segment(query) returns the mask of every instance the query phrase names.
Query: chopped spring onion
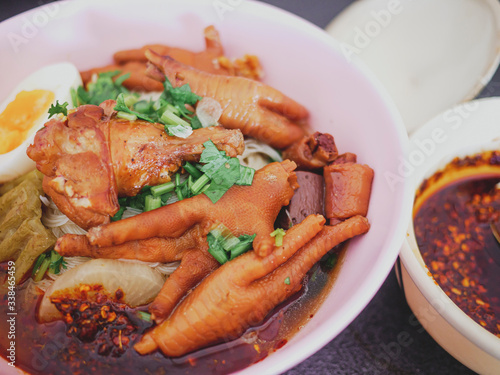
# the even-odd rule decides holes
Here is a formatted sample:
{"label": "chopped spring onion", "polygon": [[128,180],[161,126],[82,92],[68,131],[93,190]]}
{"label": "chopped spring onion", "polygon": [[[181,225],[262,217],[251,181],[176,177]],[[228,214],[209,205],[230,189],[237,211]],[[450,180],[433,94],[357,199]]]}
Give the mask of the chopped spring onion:
{"label": "chopped spring onion", "polygon": [[231,233],[229,229],[222,224],[219,224],[208,233],[207,240],[209,244],[209,253],[212,254],[217,261],[222,264],[233,259],[251,249],[253,245],[253,241],[257,234],[251,235],[243,235],[236,237]]}
{"label": "chopped spring onion", "polygon": [[45,259],[47,255],[48,254],[42,253],[37,259],[34,265],[33,271],[32,272],[32,276],[35,276],[39,269],[41,265]]}
{"label": "chopped spring onion", "polygon": [[194,183],[191,187],[191,190],[194,195],[196,195],[202,191],[202,189],[207,188],[209,188],[206,186],[210,181],[209,177],[205,174],[202,174]]}
{"label": "chopped spring onion", "polygon": [[287,277],[284,281],[284,282],[286,285],[290,285],[290,277]]}
{"label": "chopped spring onion", "polygon": [[158,197],[164,194],[171,192],[175,189],[176,184],[175,186],[174,182],[171,181],[166,183],[159,185],[151,187],[151,193],[154,197]]}
{"label": "chopped spring onion", "polygon": [[278,228],[270,234],[270,236],[275,238],[275,246],[278,247],[282,246],[283,242],[283,237],[284,237],[286,233],[284,229],[280,228]]}
{"label": "chopped spring onion", "polygon": [[48,272],[54,274],[59,274],[61,266],[64,266],[63,262],[63,258],[60,254],[53,250],[52,250],[50,254],[50,263]]}
{"label": "chopped spring onion", "polygon": [[144,211],[150,211],[161,207],[161,197],[155,197],[152,195],[147,195],[145,199],[145,207]]}
{"label": "chopped spring onion", "polygon": [[229,259],[220,242],[219,238],[218,238],[211,233],[213,232],[209,232],[207,236],[207,239],[209,246],[208,252],[221,264],[222,264],[226,263]]}
{"label": "chopped spring onion", "polygon": [[202,172],[199,171],[195,166],[188,162],[186,162],[183,167],[188,173],[196,179],[200,178],[202,176]]}
{"label": "chopped spring onion", "polygon": [[140,113],[147,114],[151,113],[152,101],[142,100],[137,102],[134,105],[134,110]]}
{"label": "chopped spring onion", "polygon": [[137,311],[137,314],[139,318],[145,321],[150,322],[151,320],[151,314],[147,312],[141,311]]}
{"label": "chopped spring onion", "polygon": [[239,243],[230,249],[230,260],[231,260],[241,255],[249,250],[253,247],[253,240],[255,239],[256,235],[256,234],[252,235],[243,235],[238,237]]}
{"label": "chopped spring onion", "polygon": [[119,210],[117,212],[112,218],[111,216],[111,221],[118,221],[122,219],[124,212],[126,207],[125,206],[121,206]]}
{"label": "chopped spring onion", "polygon": [[133,121],[137,120],[137,116],[133,114],[124,112],[122,111],[118,111],[116,115],[117,118],[125,119],[126,120]]}
{"label": "chopped spring onion", "polygon": [[170,110],[167,109],[161,116],[160,119],[167,125],[182,125],[185,127],[189,127],[190,129],[190,124],[175,114]]}
{"label": "chopped spring onion", "polygon": [[[138,101],[138,97],[134,95],[127,95],[125,96],[124,97],[124,102],[127,107],[131,107],[132,106]],[[121,84],[120,82],[117,84]],[[120,76],[119,80],[121,78]],[[116,85],[116,80],[115,83]],[[118,79],[117,80],[118,82]]]}
{"label": "chopped spring onion", "polygon": [[41,281],[47,270],[51,262],[50,257],[45,257],[45,258],[41,264],[34,277],[34,281],[37,282]]}

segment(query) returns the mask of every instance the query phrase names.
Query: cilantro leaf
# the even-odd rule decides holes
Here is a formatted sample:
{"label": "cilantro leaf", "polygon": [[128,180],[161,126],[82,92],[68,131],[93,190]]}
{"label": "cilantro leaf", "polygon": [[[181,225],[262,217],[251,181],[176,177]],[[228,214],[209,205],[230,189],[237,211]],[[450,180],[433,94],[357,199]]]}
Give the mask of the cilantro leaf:
{"label": "cilantro leaf", "polygon": [[67,116],[67,108],[69,104],[68,102],[64,102],[63,104],[59,104],[58,100],[57,100],[55,105],[53,104],[51,104],[51,106],[48,111],[49,115],[49,118],[56,114],[61,113],[65,116]]}
{"label": "cilantro leaf", "polygon": [[207,141],[203,143],[204,148],[205,148],[201,155],[200,159],[200,163],[207,163],[215,159],[220,157],[220,153],[215,144],[210,140]]}
{"label": "cilantro leaf", "polygon": [[110,99],[116,100],[120,94],[130,94],[130,91],[122,85],[125,80],[130,77],[130,73],[125,74],[117,78],[113,82],[113,78],[121,74],[120,70],[100,73],[96,81],[88,83],[87,90],[82,86],[79,86],[76,91],[72,91],[72,98],[74,107],[87,104],[99,105],[104,101]]}
{"label": "cilantro leaf", "polygon": [[189,83],[175,89],[167,77],[165,77],[164,86],[164,91],[162,94],[162,98],[166,100],[176,107],[179,112],[186,117],[193,113],[186,108],[186,104],[193,106],[200,100],[203,98],[192,92]]}
{"label": "cilantro leaf", "polygon": [[197,116],[193,116],[191,119],[191,127],[194,129],[199,129],[203,127],[198,117]]}
{"label": "cilantro leaf", "polygon": [[240,166],[238,158],[229,158],[225,163],[214,172],[212,173],[210,186],[208,188],[204,193],[211,199],[212,203],[216,203],[235,183],[240,177]]}

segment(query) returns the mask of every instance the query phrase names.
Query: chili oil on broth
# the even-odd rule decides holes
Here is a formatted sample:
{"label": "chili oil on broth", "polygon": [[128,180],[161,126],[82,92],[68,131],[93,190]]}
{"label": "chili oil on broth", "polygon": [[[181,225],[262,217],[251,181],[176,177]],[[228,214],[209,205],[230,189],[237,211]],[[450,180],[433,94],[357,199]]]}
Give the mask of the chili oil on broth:
{"label": "chili oil on broth", "polygon": [[495,261],[495,254],[500,255],[500,246],[496,240],[489,224],[500,217],[500,189],[496,186],[500,181],[500,151],[493,151],[466,157],[461,159],[456,158],[442,170],[423,182],[416,195],[414,214],[414,226],[417,243],[423,258],[434,279],[452,301],[477,323],[500,338],[500,264]]}
{"label": "chili oil on broth", "polygon": [[[17,310],[16,333],[16,366],[31,375],[78,375],[82,374],[107,375],[112,373],[129,374],[145,373],[158,375],[169,374],[225,374],[240,370],[263,359],[280,348],[312,318],[330,291],[341,268],[347,245],[342,245],[331,251],[339,255],[334,269],[328,270],[320,262],[313,267],[306,276],[302,290],[275,308],[258,326],[249,328],[242,337],[235,340],[219,343],[178,358],[168,358],[158,351],[150,355],[142,356],[135,351],[132,346],[152,324],[141,319],[138,315],[138,311],[146,311],[145,307],[134,309],[105,300],[100,303],[94,303],[92,308],[101,310],[105,305],[107,316],[114,313],[117,317],[112,323],[103,326],[93,341],[84,335],[79,335],[72,329],[73,325],[60,321],[47,324],[39,324],[36,320],[37,307],[43,295],[30,278],[19,285],[16,291]],[[0,265],[0,314],[7,317],[7,262]],[[10,344],[7,335],[8,325],[0,325],[0,347],[3,356]],[[76,301],[78,310],[87,301]],[[108,350],[102,350],[103,345],[108,345]],[[124,350],[120,350],[119,338]]]}

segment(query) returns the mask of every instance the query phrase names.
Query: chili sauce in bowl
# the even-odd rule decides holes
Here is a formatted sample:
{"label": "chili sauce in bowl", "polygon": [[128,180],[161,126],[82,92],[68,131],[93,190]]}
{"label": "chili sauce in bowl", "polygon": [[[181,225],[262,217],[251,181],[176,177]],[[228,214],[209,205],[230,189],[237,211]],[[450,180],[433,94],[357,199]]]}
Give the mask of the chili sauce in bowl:
{"label": "chili sauce in bowl", "polygon": [[456,158],[442,169],[423,182],[417,192],[414,207],[414,231],[421,254],[434,280],[457,306],[477,323],[500,338],[500,245],[496,239],[491,228],[491,223],[500,219],[500,151],[490,151],[463,158]]}

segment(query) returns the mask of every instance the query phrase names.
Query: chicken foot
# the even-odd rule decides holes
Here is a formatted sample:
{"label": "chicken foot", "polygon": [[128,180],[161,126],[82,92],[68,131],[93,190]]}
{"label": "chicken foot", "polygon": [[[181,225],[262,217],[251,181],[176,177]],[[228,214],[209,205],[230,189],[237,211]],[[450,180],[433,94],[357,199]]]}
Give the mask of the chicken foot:
{"label": "chicken foot", "polygon": [[260,322],[277,305],[301,289],[303,277],[314,264],[333,247],[348,239],[366,232],[369,228],[368,220],[360,216],[353,217],[333,227],[324,226],[325,219],[320,215],[310,215],[304,221],[288,230],[281,246],[264,259],[251,251],[225,264],[204,279],[177,307],[168,319],[148,332],[134,347],[141,354],[146,354],[160,348],[165,355],[177,357],[221,340],[229,340],[240,336],[247,328]]}
{"label": "chicken foot", "polygon": [[146,56],[153,65],[152,74],[157,68],[167,77],[175,88],[188,83],[192,91],[200,96],[213,98],[219,102],[223,110],[219,121],[225,127],[231,129],[240,129],[244,135],[256,138],[276,148],[283,149],[302,138],[304,131],[297,123],[308,118],[308,110],[301,105],[274,88],[257,81],[242,77],[226,76],[208,73],[191,67],[181,63],[168,56],[162,56],[148,49]]}

